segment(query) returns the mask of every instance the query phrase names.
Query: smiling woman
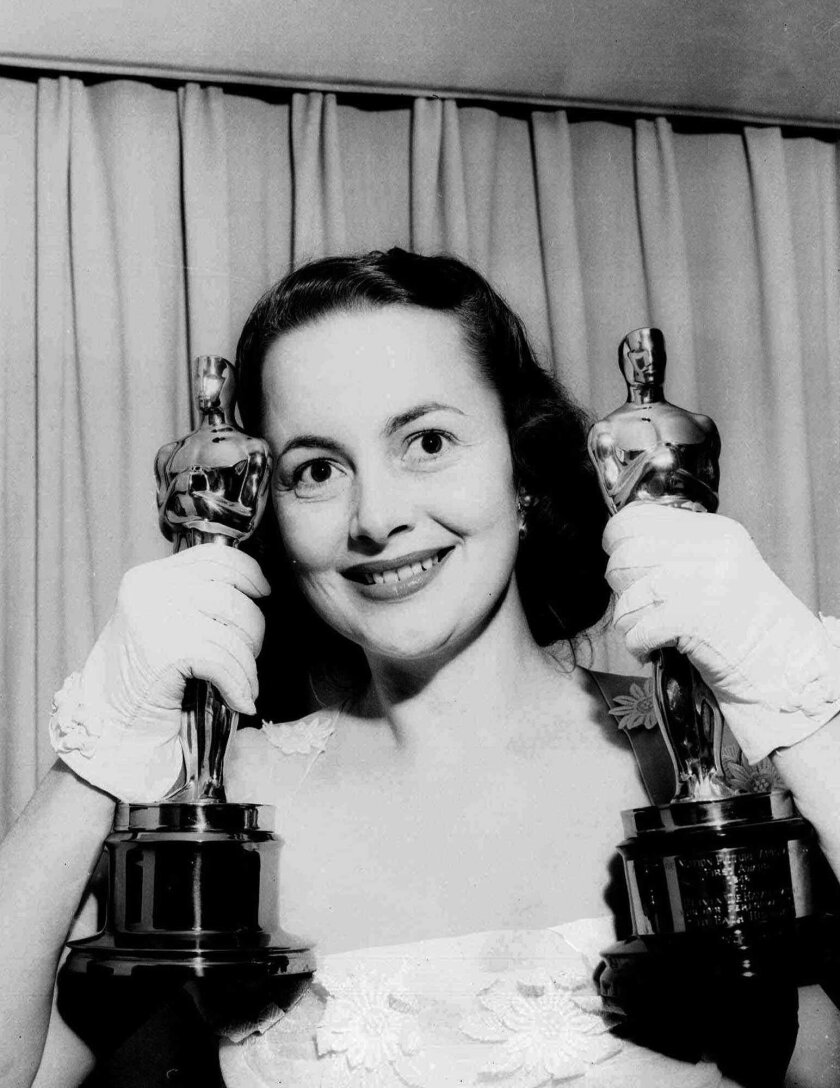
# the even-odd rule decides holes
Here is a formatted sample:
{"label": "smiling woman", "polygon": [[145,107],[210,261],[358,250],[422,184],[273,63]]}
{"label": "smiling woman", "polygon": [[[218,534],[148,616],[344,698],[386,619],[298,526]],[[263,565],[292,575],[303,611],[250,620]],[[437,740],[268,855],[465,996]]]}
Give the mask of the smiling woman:
{"label": "smiling woman", "polygon": [[[462,339],[455,317],[399,304],[366,312],[336,313],[280,336],[266,354],[263,373],[266,437],[279,454],[274,479],[274,506],[279,528],[305,596],[323,620],[370,655],[425,658],[429,653],[456,653],[502,605],[519,608],[515,593],[505,592],[515,560],[517,540],[516,487],[504,420],[496,392],[483,381]],[[300,449],[295,434],[323,434],[321,449]],[[426,559],[428,569],[411,570]]]}
{"label": "smiling woman", "polygon": [[[303,591],[330,631],[303,619],[302,629],[312,631],[310,661],[336,645],[331,630],[367,648],[361,628],[335,615],[340,601],[357,612],[366,600],[402,601],[430,585],[412,609],[417,617],[434,612],[440,621],[472,587],[475,613],[439,637],[454,649],[486,611],[497,606],[508,565],[516,566],[516,605],[504,593],[505,607],[523,608],[532,635],[541,646],[574,637],[601,617],[608,599],[599,540],[606,517],[585,451],[585,424],[582,414],[535,360],[521,323],[481,276],[457,260],[392,251],[353,258],[329,258],[303,267],[267,293],[255,307],[239,339],[238,360],[243,377],[242,412],[247,426],[268,436],[278,454],[274,494],[280,533]],[[314,567],[294,551],[298,540],[309,551],[328,521],[336,535],[332,554],[313,557]],[[405,655],[422,653],[417,625],[404,630]],[[405,578],[409,564],[426,560],[432,568]],[[371,584],[351,597],[346,581],[360,585]],[[527,532],[519,533],[522,511],[527,504]]]}
{"label": "smiling woman", "polygon": [[[607,572],[601,543],[606,514],[586,450],[586,419],[536,362],[520,322],[485,280],[457,260],[396,251],[317,261],[291,274],[256,303],[238,348],[245,428],[266,438],[276,458],[272,487],[274,523],[260,553],[276,599],[267,627],[301,643],[308,614],[309,652],[322,653],[325,631],[364,661],[342,693],[299,720],[240,730],[228,766],[228,798],[275,805],[283,840],[282,925],[313,940],[320,962],[314,981],[287,1011],[272,1007],[222,1044],[222,1069],[229,1088],[336,1086],[351,1088],[460,1088],[492,1081],[501,1088],[545,1088],[581,1076],[591,1088],[710,1088],[728,1083],[715,1063],[697,1059],[715,1039],[669,1041],[667,1058],[610,1033],[594,985],[598,956],[626,921],[615,847],[617,811],[645,804],[642,782],[594,677],[554,644],[574,640],[601,616],[608,600],[607,573],[621,595],[621,616],[680,618],[652,648],[679,641],[713,688],[739,704],[792,784],[840,869],[840,834],[832,800],[839,777],[840,656],[822,626],[786,591],[729,520],[715,515],[690,537],[691,580],[680,575],[686,555],[683,511],[627,508],[613,518],[603,540],[614,554]],[[15,1039],[26,1038],[14,1082],[46,1084],[77,1084],[84,1068],[84,1049],[50,1005],[57,954],[127,775],[134,799],[147,797],[150,767],[174,780],[184,686],[195,675],[215,684],[233,710],[254,714],[267,579],[253,556],[207,543],[125,575],[114,615],[53,716],[69,713],[75,731],[53,729],[59,753],[78,773],[56,767],[6,845],[0,877],[40,908],[37,963],[15,978]],[[743,632],[743,607],[709,625],[705,604],[719,586],[723,612],[731,585],[760,588],[773,623]],[[59,897],[32,896],[28,857],[45,842],[67,875]],[[261,654],[263,673],[286,685],[295,669],[269,638]],[[782,1062],[775,1053],[744,1086],[781,1084]],[[787,687],[778,683],[778,650],[794,643],[800,651]],[[80,732],[95,738],[83,755],[67,752]],[[127,1067],[140,1044],[134,1036],[123,1051]],[[305,612],[293,613],[291,583]]]}

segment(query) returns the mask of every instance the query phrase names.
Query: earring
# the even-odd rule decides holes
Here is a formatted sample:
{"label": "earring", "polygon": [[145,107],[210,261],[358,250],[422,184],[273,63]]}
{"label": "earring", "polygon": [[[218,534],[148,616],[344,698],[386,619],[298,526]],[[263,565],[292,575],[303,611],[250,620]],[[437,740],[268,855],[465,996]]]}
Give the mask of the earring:
{"label": "earring", "polygon": [[517,511],[519,522],[519,539],[524,540],[527,535],[528,530],[527,521],[527,512],[533,501],[531,496],[527,494],[524,490],[520,489],[516,502]]}

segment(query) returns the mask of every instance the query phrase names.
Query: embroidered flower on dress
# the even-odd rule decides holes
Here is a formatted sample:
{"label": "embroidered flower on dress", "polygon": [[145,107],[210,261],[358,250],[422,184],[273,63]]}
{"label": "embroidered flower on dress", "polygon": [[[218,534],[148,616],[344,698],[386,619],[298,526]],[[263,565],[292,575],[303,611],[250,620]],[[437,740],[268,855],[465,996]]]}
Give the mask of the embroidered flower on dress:
{"label": "embroidered flower on dress", "polygon": [[747,793],[763,793],[778,789],[786,789],[785,785],[769,757],[762,759],[754,764],[748,763],[739,747],[735,745],[729,745],[722,750],[722,759],[726,782],[736,790]]}
{"label": "embroidered flower on dress", "polygon": [[334,716],[314,714],[295,722],[287,723],[262,722],[262,728],[269,741],[287,755],[307,755],[323,752],[334,730]]}
{"label": "embroidered flower on dress", "polygon": [[628,695],[618,695],[612,701],[614,706],[608,713],[617,719],[619,728],[626,731],[643,727],[648,730],[656,728],[657,723],[654,704],[652,679],[648,678],[641,683],[635,683],[631,684]]}
{"label": "embroidered flower on dress", "polygon": [[360,967],[340,976],[320,971],[315,979],[327,996],[326,1008],[316,1032],[318,1058],[331,1060],[321,1080],[322,1088],[423,1088],[429,1083],[421,1061],[421,1036],[418,1019],[419,1003],[402,985],[402,975],[388,976]]}
{"label": "embroidered flower on dress", "polygon": [[462,1032],[471,1039],[495,1045],[495,1051],[481,1072],[481,1079],[491,1079],[507,1088],[542,1088],[585,1075],[589,1066],[605,1061],[622,1049],[621,1042],[607,1033],[610,1025],[601,1017],[588,1009],[592,1003],[587,995],[576,996],[566,990],[557,979],[518,978],[514,988],[500,982],[479,995],[481,1011],[465,1018],[461,1026]]}
{"label": "embroidered flower on dress", "polygon": [[53,748],[58,754],[76,750],[82,755],[89,758],[93,755],[100,733],[95,727],[95,721],[85,707],[81,689],[81,674],[75,671],[67,677],[62,687],[53,697],[49,722],[49,732]]}

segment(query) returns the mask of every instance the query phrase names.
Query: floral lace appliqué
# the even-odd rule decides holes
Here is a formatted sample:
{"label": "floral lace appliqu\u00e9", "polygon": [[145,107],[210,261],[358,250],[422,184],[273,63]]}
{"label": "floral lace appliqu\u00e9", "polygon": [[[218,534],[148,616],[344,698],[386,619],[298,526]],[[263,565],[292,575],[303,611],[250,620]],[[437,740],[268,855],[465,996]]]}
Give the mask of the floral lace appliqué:
{"label": "floral lace appliqu\u00e9", "polygon": [[314,714],[295,722],[287,723],[262,722],[262,728],[268,740],[285,755],[310,755],[323,753],[335,728],[335,715]]}
{"label": "floral lace appliqu\u00e9", "polygon": [[737,791],[748,793],[761,793],[786,789],[785,784],[768,756],[754,764],[748,762],[738,745],[727,745],[722,752],[722,760],[726,782]]}
{"label": "floral lace appliqu\u00e9", "polygon": [[609,1022],[593,1011],[601,1002],[592,995],[570,991],[562,978],[519,976],[514,984],[498,983],[479,995],[480,1011],[464,1018],[461,1031],[471,1039],[493,1045],[490,1061],[481,1070],[480,1079],[508,1088],[547,1088],[586,1074],[588,1068],[609,1058],[622,1049],[621,1041],[608,1034]]}
{"label": "floral lace appliqu\u00e9", "polygon": [[81,674],[75,671],[67,677],[62,687],[53,697],[49,722],[49,733],[52,746],[58,754],[77,750],[83,756],[89,758],[93,755],[102,730],[101,724],[86,707],[82,697]]}
{"label": "floral lace appliqu\u00e9", "polygon": [[418,1019],[419,1003],[403,986],[401,975],[389,976],[360,967],[340,976],[328,972],[318,972],[316,982],[326,995],[326,1008],[315,1035],[318,1057],[328,1062],[321,1079],[322,1088],[421,1088],[429,1083],[427,1063],[422,1054],[422,1038]]}
{"label": "floral lace appliqu\u00e9", "polygon": [[640,683],[631,684],[629,694],[616,696],[612,701],[614,706],[609,710],[609,714],[617,719],[619,728],[626,731],[643,728],[650,730],[656,728],[657,722],[654,703],[652,678],[648,678]]}

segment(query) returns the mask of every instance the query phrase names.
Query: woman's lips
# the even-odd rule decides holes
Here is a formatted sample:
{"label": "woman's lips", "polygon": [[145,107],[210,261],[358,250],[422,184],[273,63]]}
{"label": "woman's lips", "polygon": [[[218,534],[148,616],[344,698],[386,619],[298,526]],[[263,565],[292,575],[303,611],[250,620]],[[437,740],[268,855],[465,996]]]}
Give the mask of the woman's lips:
{"label": "woman's lips", "polygon": [[449,547],[423,557],[406,562],[398,562],[395,566],[384,569],[378,564],[379,569],[367,569],[362,566],[345,573],[345,577],[354,582],[362,596],[374,600],[400,600],[421,590],[434,579],[453,549]]}

